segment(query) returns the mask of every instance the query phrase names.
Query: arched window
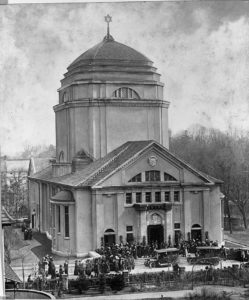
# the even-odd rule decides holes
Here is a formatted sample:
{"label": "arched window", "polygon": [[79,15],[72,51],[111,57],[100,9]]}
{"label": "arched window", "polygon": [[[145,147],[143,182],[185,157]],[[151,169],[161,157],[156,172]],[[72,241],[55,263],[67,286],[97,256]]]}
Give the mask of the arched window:
{"label": "arched window", "polygon": [[105,232],[105,234],[111,233],[115,233],[116,232],[112,229],[107,229]]}
{"label": "arched window", "polygon": [[170,175],[171,174],[165,173],[164,174],[164,181],[177,181],[177,179]]}
{"label": "arched window", "polygon": [[59,162],[64,162],[64,151],[60,151],[59,158]]}
{"label": "arched window", "polygon": [[116,240],[115,231],[112,229],[107,229],[104,233],[104,244],[105,246],[109,246],[114,245]]}
{"label": "arched window", "polygon": [[141,182],[142,178],[141,173],[138,174],[134,176],[134,177],[129,180],[129,182]]}
{"label": "arched window", "polygon": [[191,237],[192,239],[201,241],[202,239],[202,227],[198,224],[194,224],[191,228]]}
{"label": "arched window", "polygon": [[192,224],[192,229],[197,230],[203,228],[198,224],[194,224],[193,226]]}
{"label": "arched window", "polygon": [[121,87],[123,88],[120,88],[114,91],[112,97],[115,98],[132,99],[139,99],[139,94],[138,96],[137,92],[130,88],[125,87]]}
{"label": "arched window", "polygon": [[160,171],[157,171],[154,170],[150,171],[146,171],[145,174],[145,181],[161,181],[160,175]]}
{"label": "arched window", "polygon": [[65,103],[63,102],[68,102],[69,100],[69,96],[67,92],[64,92],[62,98],[62,102]]}

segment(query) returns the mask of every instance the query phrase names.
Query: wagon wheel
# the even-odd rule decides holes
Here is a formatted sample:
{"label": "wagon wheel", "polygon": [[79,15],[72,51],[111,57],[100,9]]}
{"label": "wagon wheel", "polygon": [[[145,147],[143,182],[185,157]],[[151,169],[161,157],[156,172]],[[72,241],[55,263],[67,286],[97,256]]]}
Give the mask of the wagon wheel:
{"label": "wagon wheel", "polygon": [[150,264],[150,268],[155,268],[156,266],[155,262],[151,262]]}

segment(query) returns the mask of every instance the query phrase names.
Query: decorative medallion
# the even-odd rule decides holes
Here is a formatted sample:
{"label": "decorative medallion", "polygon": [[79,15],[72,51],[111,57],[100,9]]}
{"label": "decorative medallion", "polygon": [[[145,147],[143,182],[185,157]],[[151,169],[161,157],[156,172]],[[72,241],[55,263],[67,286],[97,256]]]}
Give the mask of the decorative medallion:
{"label": "decorative medallion", "polygon": [[157,164],[157,159],[158,161],[157,157],[153,156],[151,156],[148,158],[148,162],[150,166],[155,167]]}
{"label": "decorative medallion", "polygon": [[162,219],[161,218],[158,214],[154,213],[156,214],[152,214],[151,216],[151,220],[153,225],[157,225],[162,223]]}

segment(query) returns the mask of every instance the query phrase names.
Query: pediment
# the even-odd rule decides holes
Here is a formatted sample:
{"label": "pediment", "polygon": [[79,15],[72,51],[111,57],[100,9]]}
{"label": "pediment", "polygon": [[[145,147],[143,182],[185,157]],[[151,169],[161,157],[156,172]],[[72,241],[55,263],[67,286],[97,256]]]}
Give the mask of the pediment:
{"label": "pediment", "polygon": [[116,168],[116,170],[98,182],[97,185],[106,186],[136,185],[141,184],[193,184],[197,185],[208,184],[214,184],[210,178],[192,167],[188,164],[184,162],[158,143],[154,142],[129,159],[124,163]]}

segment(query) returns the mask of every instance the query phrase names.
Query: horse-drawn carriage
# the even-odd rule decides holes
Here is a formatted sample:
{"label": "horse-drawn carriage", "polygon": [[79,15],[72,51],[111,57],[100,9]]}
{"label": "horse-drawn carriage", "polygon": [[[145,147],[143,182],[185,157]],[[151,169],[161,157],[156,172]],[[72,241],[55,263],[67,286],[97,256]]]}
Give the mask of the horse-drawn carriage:
{"label": "horse-drawn carriage", "polygon": [[151,258],[146,259],[144,265],[151,268],[156,267],[167,267],[172,266],[172,265],[177,263],[178,258],[179,254],[179,249],[175,248],[165,248],[167,249],[163,249],[155,250],[155,255]]}

